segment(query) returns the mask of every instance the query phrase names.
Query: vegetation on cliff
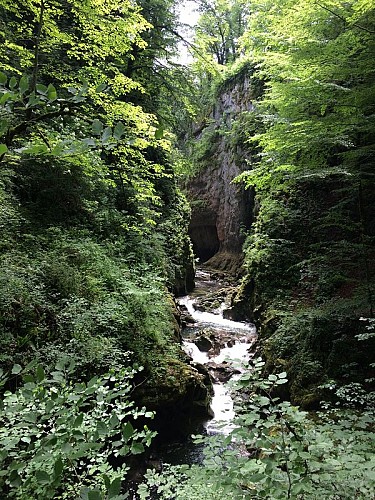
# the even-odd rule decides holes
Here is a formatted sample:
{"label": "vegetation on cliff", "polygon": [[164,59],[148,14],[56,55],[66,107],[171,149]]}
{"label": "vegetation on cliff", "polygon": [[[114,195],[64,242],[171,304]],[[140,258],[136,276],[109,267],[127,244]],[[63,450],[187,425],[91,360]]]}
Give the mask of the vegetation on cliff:
{"label": "vegetation on cliff", "polygon": [[[176,64],[178,34],[174,0],[26,0],[22,3],[0,0],[0,342],[0,390],[0,490],[9,498],[127,499],[125,482],[129,456],[143,453],[155,434],[147,427],[155,409],[160,422],[177,410],[180,416],[196,397],[207,404],[207,391],[201,375],[187,364],[179,344],[179,329],[172,293],[181,294],[193,287],[194,269],[188,230],[190,208],[176,183],[176,175],[187,178],[212,161],[214,148],[224,142],[244,171],[237,180],[256,194],[253,213],[245,226],[244,275],[233,303],[234,313],[257,321],[264,360],[255,362],[253,381],[247,373],[239,383],[238,429],[209,445],[205,467],[174,469],[161,475],[149,473],[149,484],[140,486],[139,497],[178,498],[307,498],[369,498],[374,484],[370,429],[373,424],[372,359],[374,336],[374,209],[373,205],[375,9],[372,0],[314,2],[291,0],[198,0],[201,15],[194,42],[195,61],[188,70]],[[206,122],[218,97],[247,78],[252,93],[245,110],[212,123]],[[292,404],[315,408],[324,396],[332,400],[328,412],[317,414],[315,422]],[[172,128],[180,145],[185,144],[185,156],[173,147]],[[241,453],[231,447],[240,442]]]}

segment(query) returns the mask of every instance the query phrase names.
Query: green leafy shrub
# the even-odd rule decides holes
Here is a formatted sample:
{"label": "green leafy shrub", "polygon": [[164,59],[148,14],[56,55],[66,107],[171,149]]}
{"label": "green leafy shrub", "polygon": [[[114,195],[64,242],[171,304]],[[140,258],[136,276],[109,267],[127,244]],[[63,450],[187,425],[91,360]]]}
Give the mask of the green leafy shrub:
{"label": "green leafy shrub", "polygon": [[238,382],[237,389],[240,395],[237,407],[238,416],[235,422],[236,426],[229,436],[198,437],[197,442],[206,442],[204,465],[169,467],[163,475],[150,471],[147,476],[148,482],[141,486],[139,490],[142,499],[154,498],[177,499],[200,498],[206,500],[227,496],[232,499],[317,499],[321,498],[350,500],[356,498],[364,500],[371,497],[375,482],[375,462],[372,450],[374,437],[373,423],[374,407],[366,411],[358,412],[337,407],[311,416],[288,402],[279,400],[275,393],[276,388],[287,383],[287,373],[271,374],[266,378],[261,375],[265,363],[259,359],[254,362],[253,372],[245,373]]}
{"label": "green leafy shrub", "polygon": [[52,373],[45,373],[41,365],[36,366],[35,373],[30,373],[30,367],[23,368],[15,364],[11,373],[18,378],[22,375],[23,383],[13,392],[5,392],[0,408],[0,489],[9,498],[37,498],[42,500],[52,498],[69,499],[73,498],[96,499],[127,498],[120,494],[127,470],[126,456],[142,453],[149,446],[154,435],[146,426],[136,427],[137,418],[152,418],[153,414],[144,408],[138,409],[130,399],[131,380],[138,368],[125,368],[114,370],[101,377],[94,377],[86,383],[74,383],[71,378],[75,367],[71,361],[59,362]]}

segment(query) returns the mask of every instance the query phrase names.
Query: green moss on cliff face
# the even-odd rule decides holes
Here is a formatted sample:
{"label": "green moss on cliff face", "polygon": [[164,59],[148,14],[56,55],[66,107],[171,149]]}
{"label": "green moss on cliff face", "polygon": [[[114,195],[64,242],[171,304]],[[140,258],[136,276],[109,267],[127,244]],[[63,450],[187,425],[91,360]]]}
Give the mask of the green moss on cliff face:
{"label": "green moss on cliff face", "polygon": [[373,307],[371,291],[374,286],[374,273],[366,265],[366,261],[373,258],[372,236],[366,228],[366,240],[362,236],[363,228],[373,227],[369,200],[372,187],[368,184],[365,192],[360,193],[363,205],[367,210],[359,210],[359,194],[356,184],[338,176],[333,176],[328,180],[307,180],[296,183],[292,192],[260,195],[260,210],[245,248],[246,277],[236,299],[235,308],[253,317],[259,326],[260,347],[267,361],[267,371],[287,370],[290,380],[290,395],[293,401],[308,407],[315,407],[323,395],[322,384],[333,379],[342,384],[352,381],[363,381],[370,376],[369,367],[372,349],[370,342],[359,342],[356,336],[364,332],[365,326],[359,318],[371,316]]}

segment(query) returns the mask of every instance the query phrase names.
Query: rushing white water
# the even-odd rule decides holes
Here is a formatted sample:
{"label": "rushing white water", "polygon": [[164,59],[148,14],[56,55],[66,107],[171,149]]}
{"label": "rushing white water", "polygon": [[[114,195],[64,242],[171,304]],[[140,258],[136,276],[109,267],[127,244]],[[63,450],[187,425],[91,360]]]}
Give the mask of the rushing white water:
{"label": "rushing white water", "polygon": [[[224,330],[230,334],[233,334],[233,345],[224,347],[220,351],[218,355],[209,357],[208,353],[200,351],[196,344],[189,339],[184,341],[184,349],[192,358],[194,362],[202,364],[218,365],[223,363],[227,363],[238,371],[243,372],[243,365],[250,358],[249,349],[253,342],[256,334],[254,325],[242,322],[238,322],[223,318],[222,313],[224,305],[219,309],[217,314],[200,311],[194,307],[195,299],[189,296],[185,296],[178,300],[180,305],[185,307],[190,315],[195,320],[194,330],[197,330],[209,327],[211,329],[220,331]],[[219,383],[213,384],[214,394],[212,399],[211,408],[214,415],[213,419],[206,423],[206,429],[209,434],[220,433],[226,434],[234,428],[233,422],[235,415],[233,401],[227,384]],[[210,285],[215,285],[215,282],[210,280],[208,273],[201,272],[200,275],[204,282],[204,286],[209,289]]]}
{"label": "rushing white water", "polygon": [[237,331],[241,331],[254,332],[254,326],[250,324],[241,322],[237,322],[227,319],[223,318],[222,314],[217,314],[196,310],[194,307],[195,300],[189,296],[185,296],[178,299],[179,304],[185,306],[187,310],[194,320],[200,323],[204,323],[206,327],[207,326],[218,326],[224,329],[236,332]]}
{"label": "rushing white water", "polygon": [[195,363],[206,364],[209,360],[207,353],[200,351],[198,347],[192,342],[184,341],[183,346],[185,352],[192,358]]}

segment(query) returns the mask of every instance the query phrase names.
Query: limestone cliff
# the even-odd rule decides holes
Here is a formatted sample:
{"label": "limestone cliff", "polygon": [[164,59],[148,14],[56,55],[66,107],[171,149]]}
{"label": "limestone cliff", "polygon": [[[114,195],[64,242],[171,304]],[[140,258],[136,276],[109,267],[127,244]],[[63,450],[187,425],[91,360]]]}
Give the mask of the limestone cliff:
{"label": "limestone cliff", "polygon": [[189,231],[196,256],[203,262],[207,262],[217,268],[235,271],[241,260],[241,251],[243,240],[242,229],[247,229],[252,222],[253,196],[251,191],[245,191],[242,185],[231,183],[242,171],[246,170],[250,154],[249,149],[241,139],[241,120],[253,111],[252,100],[254,93],[249,72],[243,72],[234,79],[226,82],[218,93],[217,99],[204,126],[197,128],[194,136],[201,154],[198,158],[199,172],[188,184],[188,196],[192,209],[192,216]]}

